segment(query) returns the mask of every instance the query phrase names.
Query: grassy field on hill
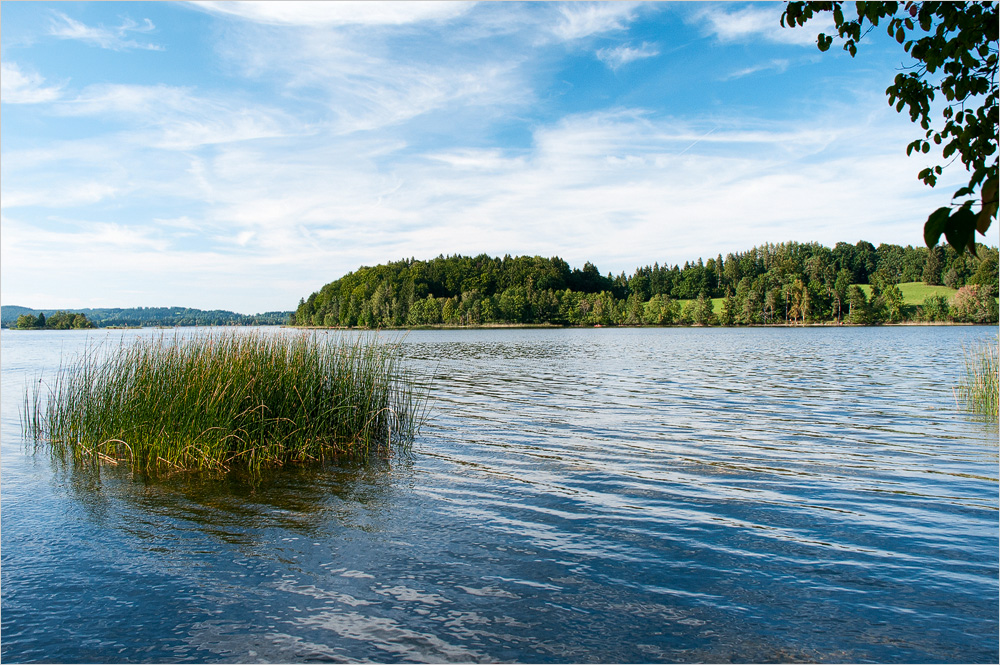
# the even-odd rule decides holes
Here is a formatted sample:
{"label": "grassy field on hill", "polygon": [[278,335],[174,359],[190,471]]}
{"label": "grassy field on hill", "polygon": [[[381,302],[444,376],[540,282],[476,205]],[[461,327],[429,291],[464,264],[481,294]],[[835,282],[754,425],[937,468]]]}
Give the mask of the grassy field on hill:
{"label": "grassy field on hill", "polygon": [[[898,285],[903,295],[905,305],[909,306],[922,305],[926,298],[932,296],[944,296],[950,300],[957,293],[956,289],[945,286],[933,286],[925,284],[922,282],[908,282],[899,284]],[[871,298],[871,286],[863,283],[860,287],[865,293],[867,297]]]}
{"label": "grassy field on hill", "polygon": [[[909,306],[922,305],[925,299],[930,296],[942,295],[951,300],[958,290],[945,286],[933,286],[918,282],[907,282],[898,284],[904,298],[904,305]],[[716,315],[721,314],[724,298],[712,298],[713,311]],[[871,286],[867,284],[859,284],[860,288],[864,291],[867,297],[871,298]],[[678,300],[682,307],[690,300]]]}

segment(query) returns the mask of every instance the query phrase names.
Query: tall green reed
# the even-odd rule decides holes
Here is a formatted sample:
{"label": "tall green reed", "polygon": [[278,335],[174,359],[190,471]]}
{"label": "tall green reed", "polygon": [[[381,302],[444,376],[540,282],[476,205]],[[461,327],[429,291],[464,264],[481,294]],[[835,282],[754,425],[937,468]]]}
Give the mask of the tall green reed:
{"label": "tall green reed", "polygon": [[315,334],[287,335],[229,332],[187,338],[143,338],[109,351],[94,346],[83,353],[78,362],[62,366],[51,384],[37,383],[26,391],[23,407],[25,427],[35,441],[79,459],[128,464],[142,471],[197,469],[224,471],[237,467],[250,470],[342,456],[365,458],[374,455],[385,457],[408,448],[425,415],[426,397],[417,391],[401,365],[399,343],[383,342],[372,336],[349,341]]}
{"label": "tall green reed", "polygon": [[998,417],[998,405],[1000,405],[1000,356],[1000,340],[990,342],[984,342],[975,347],[965,349],[965,377],[957,389],[957,393],[972,411],[988,416]]}

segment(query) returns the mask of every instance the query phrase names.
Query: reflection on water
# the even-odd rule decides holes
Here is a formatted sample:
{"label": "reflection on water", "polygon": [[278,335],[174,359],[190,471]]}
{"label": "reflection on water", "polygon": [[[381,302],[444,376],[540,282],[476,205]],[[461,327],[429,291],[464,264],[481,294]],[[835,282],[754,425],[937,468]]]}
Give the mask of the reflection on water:
{"label": "reflection on water", "polygon": [[775,661],[996,662],[998,617],[997,428],[957,410],[951,391],[961,369],[961,345],[995,334],[985,327],[832,330],[528,330],[411,332],[403,341],[408,364],[432,389],[432,417],[409,455],[370,467],[335,465],[283,469],[256,480],[179,475],[151,481],[114,468],[82,469],[25,453],[16,404],[25,383],[82,344],[82,333],[3,334],[2,487],[2,656],[5,661],[239,661],[608,662]]}
{"label": "reflection on water", "polygon": [[[152,478],[134,475],[124,468],[105,467],[99,468],[87,463],[58,464],[58,472],[70,493],[95,523],[124,530],[146,539],[160,537],[158,525],[171,520],[180,520],[197,529],[232,543],[252,543],[252,535],[270,529],[280,529],[304,535],[315,533],[332,520],[345,527],[366,530],[378,529],[378,519],[393,501],[392,494],[408,473],[409,463],[404,457],[390,464],[380,459],[364,468],[355,462],[307,467],[295,466],[269,471],[255,477],[245,477],[235,474],[221,477],[183,473]],[[123,518],[134,513],[143,515],[142,521],[122,522]]]}

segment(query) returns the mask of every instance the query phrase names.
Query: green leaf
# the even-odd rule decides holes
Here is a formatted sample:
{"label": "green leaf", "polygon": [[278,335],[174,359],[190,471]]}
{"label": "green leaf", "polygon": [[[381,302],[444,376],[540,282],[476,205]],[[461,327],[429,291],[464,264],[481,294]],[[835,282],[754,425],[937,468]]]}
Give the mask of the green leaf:
{"label": "green leaf", "polygon": [[997,215],[998,205],[998,188],[996,176],[989,179],[984,183],[981,194],[982,204],[982,208],[980,213],[977,217],[977,230],[980,234],[985,235],[991,224],[993,218]]}
{"label": "green leaf", "polygon": [[932,212],[924,226],[924,236],[925,242],[928,248],[933,248],[938,242],[947,224],[951,211],[949,207],[942,207]]}
{"label": "green leaf", "polygon": [[950,245],[961,255],[966,248],[970,249],[972,254],[976,255],[974,235],[976,228],[976,216],[968,205],[963,207],[951,214],[947,221],[944,233]]}

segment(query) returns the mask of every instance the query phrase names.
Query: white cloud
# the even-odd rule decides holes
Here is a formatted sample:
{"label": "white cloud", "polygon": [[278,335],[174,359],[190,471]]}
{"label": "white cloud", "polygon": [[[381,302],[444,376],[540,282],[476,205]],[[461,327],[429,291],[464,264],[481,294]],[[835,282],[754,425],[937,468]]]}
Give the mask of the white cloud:
{"label": "white cloud", "polygon": [[[268,290],[268,282],[291,292],[304,292],[310,287],[301,284],[288,288],[287,278],[250,255],[225,253],[208,249],[181,249],[156,228],[145,228],[85,220],[64,223],[52,228],[45,228],[5,214],[2,219],[4,242],[0,245],[5,302],[26,303],[33,307],[184,306],[230,309],[252,313],[255,302],[250,289]],[[229,284],[219,290],[205,288],[206,280],[214,284]],[[247,279],[245,272],[248,266],[255,277]]]}
{"label": "white cloud", "polygon": [[599,49],[596,54],[599,60],[603,62],[613,70],[616,70],[625,65],[636,60],[658,56],[659,52],[654,46],[645,42],[638,48],[633,48],[628,45],[623,45],[615,48],[607,49]]}
{"label": "white cloud", "polygon": [[65,115],[107,116],[116,115],[132,121],[138,128],[155,130],[151,136],[135,136],[135,140],[146,145],[168,149],[183,150],[198,146],[256,139],[281,137],[309,131],[282,111],[250,105],[227,99],[199,97],[189,89],[163,85],[149,86],[114,84],[101,84],[86,87],[75,99],[62,101],[55,112]]}
{"label": "white cloud", "polygon": [[[832,243],[855,236],[888,241],[928,206],[913,178],[913,165],[877,147],[884,144],[873,139],[886,129],[863,121],[860,127],[834,122],[833,115],[792,131],[766,124],[728,125],[706,136],[705,128],[633,113],[581,115],[537,130],[532,150],[517,154],[467,148],[415,156],[386,170],[368,157],[377,147],[359,142],[339,150],[353,157],[347,165],[329,147],[306,150],[276,161],[256,151],[230,149],[205,170],[218,202],[209,217],[233,229],[232,236],[250,247],[272,247],[272,259],[317,274],[317,286],[362,264],[374,264],[405,256],[431,257],[442,252],[558,254],[577,265],[588,259],[614,271],[630,270],[645,261],[683,261],[699,255],[741,250],[762,242],[794,239]],[[871,146],[860,155],[840,150],[842,145]]]}
{"label": "white cloud", "polygon": [[376,29],[366,30],[362,41],[349,31],[331,29],[252,28],[234,36],[222,52],[235,66],[246,68],[248,76],[272,80],[291,97],[303,97],[327,104],[329,122],[336,133],[344,134],[398,126],[412,119],[438,111],[444,111],[458,118],[464,113],[474,113],[485,119],[532,100],[533,91],[521,72],[524,56],[491,57],[479,52],[467,53],[468,45],[441,45],[436,42],[434,48],[404,52],[395,47],[389,36]]}
{"label": "white cloud", "polygon": [[517,81],[508,68],[488,64],[462,71],[433,68],[399,66],[389,67],[380,72],[374,69],[361,76],[342,79],[330,87],[330,95],[341,103],[333,108],[338,117],[338,131],[345,132],[376,129],[400,123],[435,111],[447,109],[454,112],[461,108],[474,107],[487,108],[489,113],[500,107],[505,107],[524,102],[527,92],[517,86]]}
{"label": "white cloud", "polygon": [[725,77],[727,80],[740,78],[760,72],[773,71],[779,73],[783,73],[788,69],[790,62],[786,59],[774,59],[767,62],[737,70]]}
{"label": "white cloud", "polygon": [[[42,228],[38,225],[29,225],[5,215],[3,219],[4,237],[4,269],[13,273],[21,269],[31,270],[34,261],[46,255],[59,262],[68,273],[79,279],[85,279],[84,267],[93,267],[93,261],[99,257],[106,259],[105,267],[117,267],[128,266],[141,269],[141,262],[134,261],[136,256],[159,253],[167,250],[170,244],[153,229],[146,229],[112,223],[88,221],[68,222],[58,224],[56,228]],[[34,264],[37,270],[41,264]]]}
{"label": "white cloud", "polygon": [[702,23],[705,30],[722,42],[744,42],[762,39],[773,42],[806,46],[815,46],[817,33],[825,31],[829,35],[833,30],[833,20],[821,15],[802,27],[786,28],[781,26],[780,21],[783,5],[776,3],[755,3],[733,10],[726,4],[718,5],[714,4],[695,12],[691,17],[694,22]]}
{"label": "white cloud", "polygon": [[[920,219],[944,193],[924,188],[913,178],[918,166],[901,156],[909,128],[875,96],[864,107],[836,108],[794,127],[748,118],[711,117],[695,122],[632,111],[576,115],[537,128],[530,147],[518,150],[460,147],[403,154],[397,141],[377,134],[285,139],[277,151],[266,143],[224,143],[179,167],[149,173],[125,161],[132,189],[115,195],[117,204],[188,198],[193,206],[176,215],[158,212],[146,219],[56,230],[4,221],[4,289],[14,294],[33,293],[32,280],[80,284],[103,294],[103,305],[178,304],[249,311],[292,308],[299,297],[356,268],[410,256],[429,258],[442,253],[560,255],[576,267],[593,260],[603,272],[628,272],[649,262],[674,263],[786,240],[817,241],[831,246],[840,240],[920,243]],[[188,290],[183,303],[164,303],[159,282]],[[62,185],[79,190],[90,182],[82,172]],[[137,296],[121,292],[123,282],[140,291]],[[196,287],[207,279],[215,285],[209,293]]]}
{"label": "white cloud", "polygon": [[433,153],[426,155],[429,159],[446,164],[454,168],[481,171],[492,171],[516,169],[524,167],[524,160],[518,157],[506,157],[500,149],[479,150],[469,149],[459,149],[451,152]]}
{"label": "white cloud", "polygon": [[562,40],[573,40],[601,33],[622,30],[633,20],[638,3],[628,2],[587,3],[580,2],[559,5],[559,21],[553,28],[553,33]]}
{"label": "white cloud", "polygon": [[36,73],[22,71],[17,64],[10,62],[0,63],[0,98],[4,103],[23,104],[33,104],[53,101],[59,98],[61,94],[61,86],[44,86],[45,79]]}
{"label": "white cloud", "polygon": [[236,16],[254,22],[273,25],[314,27],[327,26],[365,25],[370,26],[400,25],[425,21],[445,21],[461,15],[476,3],[470,2],[457,2],[386,1],[374,2],[344,0],[336,2],[292,1],[196,2],[192,4],[212,13]]}
{"label": "white cloud", "polygon": [[144,19],[142,25],[126,18],[119,26],[112,28],[89,26],[70,17],[60,12],[53,12],[54,17],[50,26],[49,34],[59,38],[76,40],[109,50],[120,51],[135,49],[152,50],[158,51],[164,50],[162,46],[149,42],[139,42],[127,37],[129,33],[147,34],[155,30],[154,24],[148,19]]}
{"label": "white cloud", "polygon": [[120,192],[120,188],[102,181],[92,180],[82,180],[69,183],[65,182],[34,183],[32,187],[21,189],[18,184],[6,185],[3,200],[3,209],[31,206],[56,207],[69,207],[94,204],[115,196]]}
{"label": "white cloud", "polygon": [[96,84],[86,88],[75,98],[64,103],[61,108],[63,113],[69,115],[96,115],[115,113],[147,117],[151,114],[180,110],[194,106],[197,102],[192,98],[190,89],[161,85]]}

